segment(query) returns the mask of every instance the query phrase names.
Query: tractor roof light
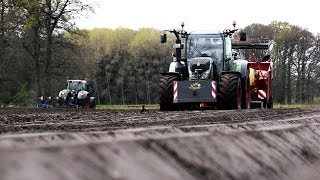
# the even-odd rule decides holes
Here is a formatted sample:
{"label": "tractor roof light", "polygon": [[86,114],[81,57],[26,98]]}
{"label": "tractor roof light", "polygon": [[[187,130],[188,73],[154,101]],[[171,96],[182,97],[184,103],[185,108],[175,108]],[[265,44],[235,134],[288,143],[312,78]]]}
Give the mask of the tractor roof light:
{"label": "tractor roof light", "polygon": [[183,21],[181,24],[182,29],[183,29],[185,25]]}
{"label": "tractor roof light", "polygon": [[237,21],[233,20],[233,24],[232,24],[235,30],[236,26],[236,22]]}

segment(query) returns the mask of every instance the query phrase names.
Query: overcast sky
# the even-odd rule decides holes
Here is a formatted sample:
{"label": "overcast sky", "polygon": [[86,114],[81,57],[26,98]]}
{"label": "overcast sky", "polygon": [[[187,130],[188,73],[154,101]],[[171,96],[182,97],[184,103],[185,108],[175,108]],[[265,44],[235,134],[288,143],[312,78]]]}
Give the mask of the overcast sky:
{"label": "overcast sky", "polygon": [[186,1],[176,0],[163,0],[159,1],[155,0],[82,0],[86,3],[98,4],[95,8],[95,13],[87,15],[77,22],[78,27],[88,29],[97,28],[110,28],[125,27],[137,30],[142,27],[152,27],[160,30],[178,28],[181,22],[184,21],[186,30],[205,30],[212,29],[221,30],[232,27],[232,21],[236,20],[238,28],[243,28],[252,23],[268,24],[272,21],[286,21],[293,25],[297,25],[303,28],[307,28],[311,32],[316,33],[320,33],[320,8],[316,4],[317,0],[307,0],[301,1],[295,0],[266,0],[262,1],[254,0],[191,0]]}

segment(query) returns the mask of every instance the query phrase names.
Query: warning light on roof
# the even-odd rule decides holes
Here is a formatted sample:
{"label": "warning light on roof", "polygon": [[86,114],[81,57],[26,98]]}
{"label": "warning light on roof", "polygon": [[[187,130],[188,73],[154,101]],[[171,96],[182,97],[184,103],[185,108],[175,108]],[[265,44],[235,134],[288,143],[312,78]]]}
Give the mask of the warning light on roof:
{"label": "warning light on roof", "polygon": [[237,21],[233,20],[233,25],[234,29],[236,26],[236,22]]}
{"label": "warning light on roof", "polygon": [[181,24],[182,29],[184,26],[185,26],[183,21]]}

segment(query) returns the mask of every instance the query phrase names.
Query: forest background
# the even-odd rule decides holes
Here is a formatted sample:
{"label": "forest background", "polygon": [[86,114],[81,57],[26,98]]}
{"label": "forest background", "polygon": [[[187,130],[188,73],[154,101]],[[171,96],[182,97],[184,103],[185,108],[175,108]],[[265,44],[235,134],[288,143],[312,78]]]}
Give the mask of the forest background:
{"label": "forest background", "polygon": [[[158,85],[161,72],[166,72],[172,59],[171,54],[173,50],[170,44],[161,44],[159,37],[163,30],[151,28],[142,28],[135,30],[128,28],[97,28],[89,30],[77,28],[75,21],[82,13],[94,11],[92,7],[79,0],[0,0],[0,105],[14,105],[25,106],[35,103],[40,96],[57,96],[59,91],[65,88],[66,79],[89,79],[95,87],[95,95],[99,104],[158,104]],[[274,21],[268,24],[253,23],[243,28],[250,38],[268,38],[273,40],[272,60],[274,64],[272,93],[274,102],[284,104],[301,104],[320,103],[320,71],[320,36],[309,31],[305,28],[279,21]]]}

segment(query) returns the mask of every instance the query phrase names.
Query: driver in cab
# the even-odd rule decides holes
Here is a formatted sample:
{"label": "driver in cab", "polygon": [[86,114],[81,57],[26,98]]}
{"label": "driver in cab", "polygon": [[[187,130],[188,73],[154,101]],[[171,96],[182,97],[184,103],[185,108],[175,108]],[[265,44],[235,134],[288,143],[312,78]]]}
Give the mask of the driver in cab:
{"label": "driver in cab", "polygon": [[214,54],[213,49],[214,49],[212,43],[211,44],[211,39],[209,38],[205,38],[205,41],[201,50],[201,56],[206,57],[213,57]]}

